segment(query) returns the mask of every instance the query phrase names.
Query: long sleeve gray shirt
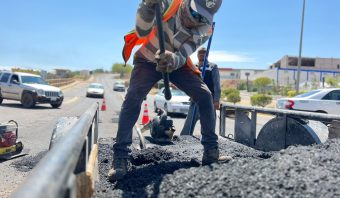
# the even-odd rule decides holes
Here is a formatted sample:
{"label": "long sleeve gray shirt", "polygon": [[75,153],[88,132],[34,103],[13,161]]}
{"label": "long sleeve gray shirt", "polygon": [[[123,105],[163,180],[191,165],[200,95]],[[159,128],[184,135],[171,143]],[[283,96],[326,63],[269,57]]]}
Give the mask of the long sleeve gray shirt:
{"label": "long sleeve gray shirt", "polygon": [[[211,29],[210,25],[206,24],[195,28],[189,29],[182,26],[181,21],[179,15],[179,10],[175,15],[166,22],[163,25],[165,40],[165,49],[175,53],[175,63],[177,68],[182,67],[185,63],[188,57],[200,46],[206,41],[207,41],[210,35],[209,32]],[[147,6],[142,2],[139,6],[137,13],[136,25],[135,29],[137,34],[140,38],[148,36],[152,30],[155,25],[155,13],[154,9]],[[142,59],[156,63],[155,58],[155,54],[159,48],[158,40],[157,36],[151,38],[149,42],[141,47],[135,54],[134,59]],[[163,13],[165,12],[169,6],[172,0],[162,0]]]}

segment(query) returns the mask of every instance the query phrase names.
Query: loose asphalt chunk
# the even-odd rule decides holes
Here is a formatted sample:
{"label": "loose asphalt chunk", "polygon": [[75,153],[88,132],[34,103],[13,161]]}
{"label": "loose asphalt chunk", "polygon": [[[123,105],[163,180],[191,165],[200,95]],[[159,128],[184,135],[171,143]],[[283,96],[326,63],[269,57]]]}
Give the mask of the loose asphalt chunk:
{"label": "loose asphalt chunk", "polygon": [[[132,147],[130,171],[123,180],[111,184],[106,176],[112,161],[112,139],[99,139],[99,169],[100,177],[96,185],[96,197],[324,197],[340,197],[340,139],[329,140],[325,144],[309,146],[293,146],[278,152],[265,153],[231,141],[223,139],[219,140],[221,153],[231,155],[234,160],[223,164],[213,164],[209,166],[201,166],[202,148],[199,139],[189,136],[181,136],[170,145],[160,145],[149,144],[149,148],[142,150]],[[134,144],[138,146],[138,140],[134,140]]]}
{"label": "loose asphalt chunk", "polygon": [[24,172],[28,172],[32,170],[38,163],[46,154],[48,152],[47,150],[45,151],[39,152],[39,153],[33,156],[25,156],[23,157],[19,160],[12,163],[11,162],[11,166],[15,167],[18,171]]}

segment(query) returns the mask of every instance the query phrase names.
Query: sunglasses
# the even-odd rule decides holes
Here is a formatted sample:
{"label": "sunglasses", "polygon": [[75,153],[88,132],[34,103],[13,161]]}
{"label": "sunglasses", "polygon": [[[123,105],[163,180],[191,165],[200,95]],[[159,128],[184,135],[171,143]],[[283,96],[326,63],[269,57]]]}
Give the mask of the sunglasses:
{"label": "sunglasses", "polygon": [[201,23],[205,23],[209,24],[209,23],[208,19],[192,9],[191,7],[190,10],[190,11],[193,18],[197,21]]}

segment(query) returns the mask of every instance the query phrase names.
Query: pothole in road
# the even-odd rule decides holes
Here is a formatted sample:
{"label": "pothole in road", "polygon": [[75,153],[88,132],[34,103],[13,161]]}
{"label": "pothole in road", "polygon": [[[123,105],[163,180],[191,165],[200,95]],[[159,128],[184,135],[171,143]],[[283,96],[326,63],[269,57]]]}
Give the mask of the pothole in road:
{"label": "pothole in road", "polygon": [[174,158],[174,156],[171,152],[155,147],[147,149],[138,151],[138,152],[132,154],[131,159],[131,161],[132,165],[139,166],[147,164],[156,163],[160,162],[161,161],[169,161],[169,160]]}
{"label": "pothole in road", "polygon": [[21,159],[12,163],[10,164],[19,171],[24,172],[28,172],[32,170],[41,159],[45,156],[48,151],[47,150],[45,151],[39,152],[38,154],[34,156],[30,156],[24,157]]}

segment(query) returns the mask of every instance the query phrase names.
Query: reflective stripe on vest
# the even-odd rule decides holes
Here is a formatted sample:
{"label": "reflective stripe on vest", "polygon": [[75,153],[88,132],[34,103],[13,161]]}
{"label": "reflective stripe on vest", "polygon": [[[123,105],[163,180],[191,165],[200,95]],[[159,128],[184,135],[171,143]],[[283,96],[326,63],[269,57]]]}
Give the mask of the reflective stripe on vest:
{"label": "reflective stripe on vest", "polygon": [[[154,27],[148,36],[144,38],[138,38],[136,31],[134,30],[131,31],[124,36],[124,40],[125,42],[122,54],[125,64],[129,59],[131,55],[133,48],[137,45],[144,45],[148,43],[150,39],[156,35],[156,27]],[[162,19],[163,23],[167,21],[175,15],[179,8],[183,0],[173,0],[170,5],[169,7],[164,14]],[[191,61],[190,57],[187,57],[187,60],[186,65],[190,67],[195,73],[200,74],[200,72]]]}

